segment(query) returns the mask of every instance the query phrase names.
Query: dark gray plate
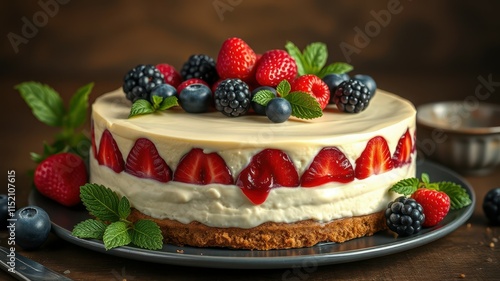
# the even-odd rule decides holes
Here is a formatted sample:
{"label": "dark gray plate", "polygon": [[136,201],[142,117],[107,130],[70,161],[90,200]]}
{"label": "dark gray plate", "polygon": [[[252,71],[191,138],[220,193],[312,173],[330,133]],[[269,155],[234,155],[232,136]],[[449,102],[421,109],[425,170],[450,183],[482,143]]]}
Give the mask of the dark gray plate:
{"label": "dark gray plate", "polygon": [[176,265],[217,268],[244,268],[248,269],[281,268],[287,268],[295,266],[313,266],[342,263],[373,258],[396,253],[417,247],[434,241],[450,233],[466,222],[473,213],[476,198],[471,186],[460,176],[451,170],[427,161],[420,161],[417,167],[417,174],[424,172],[428,173],[432,181],[451,181],[462,185],[471,196],[472,204],[459,210],[451,211],[440,224],[432,228],[428,228],[413,236],[401,238],[396,238],[389,231],[382,231],[370,237],[364,237],[341,243],[321,243],[313,247],[296,249],[260,251],[252,250],[235,250],[223,248],[212,248],[182,247],[164,244],[162,250],[154,251],[128,246],[120,247],[106,251],[101,241],[80,239],[70,235],[74,225],[90,217],[84,207],[68,208],[53,202],[34,191],[30,195],[29,202],[33,205],[37,205],[45,209],[51,218],[53,229],[58,236],[65,240],[80,246],[103,253],[143,261]]}

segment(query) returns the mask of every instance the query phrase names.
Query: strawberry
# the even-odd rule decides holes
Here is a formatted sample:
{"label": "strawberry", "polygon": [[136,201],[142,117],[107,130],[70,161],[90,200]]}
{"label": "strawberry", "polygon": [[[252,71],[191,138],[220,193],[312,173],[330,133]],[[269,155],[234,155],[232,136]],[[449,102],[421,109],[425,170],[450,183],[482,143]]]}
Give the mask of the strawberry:
{"label": "strawberry", "polygon": [[213,183],[226,184],[233,184],[233,179],[230,171],[222,157],[215,152],[206,154],[199,148],[194,148],[182,157],[175,171],[173,179],[180,182],[204,185]]}
{"label": "strawberry", "polygon": [[265,86],[275,87],[283,80],[293,81],[297,75],[297,66],[295,61],[286,51],[277,49],[265,52],[259,60],[259,62],[257,66],[255,78],[260,85]]}
{"label": "strawberry", "polygon": [[225,40],[222,45],[217,57],[216,68],[220,78],[224,79],[229,78],[238,78],[246,82],[250,80],[254,76],[256,60],[256,54],[246,42],[239,38],[234,37]]}
{"label": "strawberry", "polygon": [[187,80],[186,80],[181,83],[177,87],[177,95],[180,95],[181,91],[188,86],[194,84],[202,84],[208,87],[210,86],[204,81],[204,80],[196,78],[192,78]]}
{"label": "strawberry", "polygon": [[236,183],[251,202],[257,205],[262,204],[266,199],[271,189],[277,187],[295,187],[299,185],[299,177],[296,169],[293,163],[287,154],[280,150],[274,149],[266,149],[253,156],[249,164],[242,170],[238,176]]}
{"label": "strawberry", "polygon": [[332,181],[346,183],[354,180],[354,170],[351,164],[344,154],[337,147],[325,147],[317,154],[308,168],[301,177],[301,186],[306,187],[311,187],[321,185]]}
{"label": "strawberry", "polygon": [[425,188],[419,188],[410,196],[417,201],[423,207],[423,211],[425,216],[425,220],[422,226],[425,227],[431,227],[436,225],[444,219],[450,209],[450,199],[448,195],[444,192]]}
{"label": "strawberry", "polygon": [[43,160],[36,168],[34,174],[34,183],[38,191],[43,195],[54,200],[59,203],[66,206],[74,206],[80,202],[80,186],[84,185],[88,180],[88,176],[85,163],[78,155],[65,152],[52,155]]}
{"label": "strawberry", "polygon": [[148,178],[163,182],[167,182],[171,180],[171,175],[172,173],[169,167],[164,160],[159,154],[154,144],[149,140],[145,138],[138,138],[128,155],[125,166],[125,172],[141,178]]}
{"label": "strawberry", "polygon": [[393,163],[395,168],[400,167],[411,162],[411,155],[413,151],[412,137],[411,136],[408,129],[406,132],[402,135],[397,144],[396,149],[392,157]]}
{"label": "strawberry", "polygon": [[390,170],[393,168],[393,164],[391,156],[387,142],[384,138],[380,136],[376,136],[369,140],[365,148],[359,157],[356,161],[355,173],[355,177],[359,179],[363,179],[368,177],[374,174],[380,174]]}
{"label": "strawberry", "polygon": [[180,84],[182,82],[182,78],[179,72],[171,65],[164,63],[160,64],[157,64],[156,67],[164,76],[164,79],[165,83],[169,84],[175,88],[177,88]]}
{"label": "strawberry", "polygon": [[110,168],[117,173],[119,173],[124,170],[124,161],[121,152],[118,147],[118,146],[111,133],[106,129],[103,133],[101,137],[97,158],[97,160],[100,165],[104,165]]}
{"label": "strawberry", "polygon": [[298,91],[305,92],[311,95],[316,98],[322,110],[328,105],[330,98],[330,91],[327,85],[322,79],[315,75],[311,74],[306,74],[295,79],[291,86],[291,92]]}

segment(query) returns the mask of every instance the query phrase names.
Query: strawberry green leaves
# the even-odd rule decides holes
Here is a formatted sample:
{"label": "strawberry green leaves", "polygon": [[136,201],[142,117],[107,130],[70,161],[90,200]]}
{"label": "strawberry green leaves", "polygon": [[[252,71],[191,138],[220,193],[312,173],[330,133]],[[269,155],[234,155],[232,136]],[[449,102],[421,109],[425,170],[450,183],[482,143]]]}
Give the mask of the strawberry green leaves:
{"label": "strawberry green leaves", "polygon": [[285,47],[289,54],[295,59],[297,66],[299,76],[307,74],[314,74],[321,78],[329,74],[342,74],[350,71],[354,68],[347,63],[337,62],[327,65],[328,53],[326,44],[319,42],[312,43],[306,46],[302,53],[299,48],[291,42],[287,42]]}

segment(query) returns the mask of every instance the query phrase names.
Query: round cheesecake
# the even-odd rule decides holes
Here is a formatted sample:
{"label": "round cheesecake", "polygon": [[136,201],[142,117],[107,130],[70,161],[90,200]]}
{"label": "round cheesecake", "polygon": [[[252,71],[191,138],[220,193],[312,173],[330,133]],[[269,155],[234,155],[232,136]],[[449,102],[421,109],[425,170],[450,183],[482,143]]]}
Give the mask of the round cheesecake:
{"label": "round cheesecake", "polygon": [[[107,187],[128,198],[133,208],[132,219],[151,219],[160,224],[166,243],[206,247],[223,247],[268,250],[273,249],[305,247],[327,241],[340,242],[373,234],[385,228],[385,221],[382,211],[397,196],[388,190],[392,185],[402,179],[416,176],[415,131],[415,108],[410,102],[388,92],[377,90],[367,109],[359,114],[342,113],[330,104],[320,118],[309,120],[291,118],[286,123],[272,124],[266,117],[252,114],[234,118],[227,117],[219,112],[188,114],[179,107],[152,114],[128,118],[131,106],[122,89],[98,97],[92,107],[92,150],[90,162],[90,181]],[[226,165],[230,182],[201,184],[176,180],[177,170],[184,169],[189,154],[196,149],[202,155],[214,155]],[[282,157],[292,173],[278,175],[283,178],[299,177],[297,184],[290,186],[280,184],[279,177],[273,174],[268,175],[271,187],[260,194],[257,201],[244,185],[259,176],[248,172],[258,164],[274,166],[270,163],[261,163],[270,159],[261,156],[270,151]],[[332,149],[342,156],[342,167],[352,168],[353,176],[348,180],[333,180],[314,185],[303,186],[305,175],[314,172],[319,156],[325,150]],[[137,158],[136,148],[145,143],[155,153],[155,162],[168,167],[167,176],[160,179],[149,178],[141,173],[131,172],[129,162]],[[363,176],[357,171],[378,159],[370,159],[374,147],[391,156],[389,168],[382,170],[375,168],[371,174]],[[397,162],[402,144],[406,145],[405,163]],[[108,165],[107,158],[110,152],[119,165]],[[111,141],[113,149],[105,148],[103,143]],[[281,168],[272,168],[277,174]],[[385,145],[377,146],[381,141]],[[339,159],[328,159],[334,162]]]}

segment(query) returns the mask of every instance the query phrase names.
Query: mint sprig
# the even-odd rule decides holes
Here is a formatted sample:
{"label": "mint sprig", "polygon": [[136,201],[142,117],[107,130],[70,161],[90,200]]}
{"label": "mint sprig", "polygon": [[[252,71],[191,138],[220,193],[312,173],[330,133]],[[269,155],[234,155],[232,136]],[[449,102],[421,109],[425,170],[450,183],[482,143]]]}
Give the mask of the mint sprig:
{"label": "mint sprig", "polygon": [[389,190],[390,191],[407,196],[411,195],[420,188],[425,188],[444,192],[449,196],[450,200],[450,209],[455,210],[460,209],[471,204],[472,202],[469,195],[466,191],[461,185],[447,181],[435,182],[430,182],[430,179],[427,173],[422,173],[421,179],[415,178],[409,178],[401,180],[392,186]]}
{"label": "mint sprig", "polygon": [[288,41],[285,46],[287,51],[294,59],[297,65],[298,75],[301,76],[307,74],[314,74],[321,78],[329,74],[345,74],[353,69],[352,65],[342,62],[335,62],[326,66],[328,55],[328,51],[325,43],[315,42],[308,45],[304,48],[303,52],[294,44]]}
{"label": "mint sprig", "polygon": [[173,96],[168,97],[164,98],[157,96],[153,96],[153,101],[152,103],[147,100],[141,99],[135,101],[132,105],[130,113],[128,117],[129,118],[136,116],[154,113],[159,111],[163,111],[175,106],[179,106],[177,97]]}
{"label": "mint sprig", "polygon": [[79,223],[73,229],[72,234],[76,237],[87,239],[102,239],[106,250],[132,243],[137,246],[142,248],[154,250],[161,249],[163,245],[163,239],[161,231],[157,224],[150,220],[139,220],[134,223],[128,220],[131,210],[130,203],[126,197],[119,198],[117,194],[110,189],[98,184],[86,184],[80,188],[80,196],[83,203],[91,215],[95,216],[97,219],[89,219]]}
{"label": "mint sprig", "polygon": [[94,84],[90,83],[78,89],[72,97],[67,108],[65,105],[59,93],[49,86],[38,82],[24,82],[14,87],[31,109],[34,116],[40,121],[48,126],[57,127],[61,129],[59,133],[55,136],[55,140],[50,145],[45,141],[42,154],[32,152],[31,157],[37,163],[39,163],[49,156],[61,152],[72,152],[78,154],[86,161],[88,157],[88,149],[81,149],[90,147],[90,140],[82,132],[80,128],[87,120],[88,104],[88,99]]}
{"label": "mint sprig", "polygon": [[[276,90],[278,94],[289,102],[292,108],[292,116],[302,119],[312,119],[320,117],[324,114],[318,102],[314,97],[309,94],[305,92],[297,91],[291,92],[291,85],[287,80],[283,80],[277,85]],[[275,97],[275,96],[271,91],[267,90],[261,90],[255,94],[251,100],[263,106],[267,106],[267,103]]]}

